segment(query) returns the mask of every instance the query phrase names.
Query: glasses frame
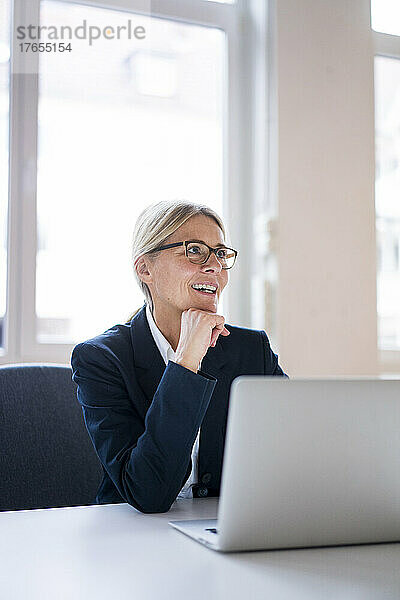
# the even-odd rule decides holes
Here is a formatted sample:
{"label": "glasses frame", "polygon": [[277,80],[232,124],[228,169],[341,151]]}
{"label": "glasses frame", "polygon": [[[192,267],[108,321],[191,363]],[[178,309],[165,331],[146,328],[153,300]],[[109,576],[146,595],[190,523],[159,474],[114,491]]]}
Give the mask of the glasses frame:
{"label": "glasses frame", "polygon": [[[184,246],[185,248],[185,255],[192,264],[206,264],[209,258],[213,252],[222,269],[227,270],[231,269],[235,264],[238,253],[235,249],[225,246],[221,246],[214,248],[210,247],[209,245],[202,241],[194,240],[186,240],[188,241],[178,242],[161,246],[154,249],[154,252],[163,250],[175,247]],[[209,252],[207,257],[204,261],[200,262],[193,262],[190,258],[187,253],[187,248],[189,243],[200,243],[206,246]],[[218,258],[217,253],[222,247],[232,251],[234,254],[234,261],[231,267],[224,267]]]}

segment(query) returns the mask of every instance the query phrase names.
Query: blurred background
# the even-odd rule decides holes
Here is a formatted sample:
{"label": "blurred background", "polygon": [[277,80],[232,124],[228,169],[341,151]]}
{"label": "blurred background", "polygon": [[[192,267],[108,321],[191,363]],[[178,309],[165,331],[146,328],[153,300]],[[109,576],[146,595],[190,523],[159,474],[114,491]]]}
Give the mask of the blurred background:
{"label": "blurred background", "polygon": [[[219,212],[227,223],[230,243],[240,252],[220,309],[229,323],[266,330],[285,370],[293,376],[396,375],[400,373],[400,5],[397,0],[237,0],[214,2],[206,0],[84,0],[0,0],[0,364],[27,362],[68,363],[73,345],[126,320],[144,301],[133,277],[130,246],[134,221],[146,205],[160,200],[179,198],[205,203]],[[72,40],[71,51],[27,51],[16,30],[21,23],[74,28],[85,22],[103,29],[128,23],[145,28],[145,39]]]}

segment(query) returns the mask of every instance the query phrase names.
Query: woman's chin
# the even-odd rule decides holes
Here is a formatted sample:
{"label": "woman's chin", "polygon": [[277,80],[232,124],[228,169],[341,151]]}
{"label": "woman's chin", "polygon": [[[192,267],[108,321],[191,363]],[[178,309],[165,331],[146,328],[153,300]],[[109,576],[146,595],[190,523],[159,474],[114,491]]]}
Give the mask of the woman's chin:
{"label": "woman's chin", "polygon": [[215,296],[213,297],[208,298],[204,296],[203,298],[195,299],[197,300],[192,302],[190,307],[187,308],[195,308],[201,310],[205,310],[211,312],[217,312],[218,303],[218,299]]}

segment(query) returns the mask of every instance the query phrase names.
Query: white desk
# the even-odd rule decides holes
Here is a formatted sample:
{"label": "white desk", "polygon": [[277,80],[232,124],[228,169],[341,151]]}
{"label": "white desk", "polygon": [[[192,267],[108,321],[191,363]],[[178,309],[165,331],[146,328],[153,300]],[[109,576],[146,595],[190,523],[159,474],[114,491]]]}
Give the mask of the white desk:
{"label": "white desk", "polygon": [[222,554],[209,550],[168,526],[168,519],[212,518],[216,516],[217,503],[215,499],[178,500],[168,513],[160,515],[143,515],[126,504],[0,513],[0,599],[5,600],[154,600],[192,600],[203,599],[338,600],[400,600],[400,544],[389,544]]}

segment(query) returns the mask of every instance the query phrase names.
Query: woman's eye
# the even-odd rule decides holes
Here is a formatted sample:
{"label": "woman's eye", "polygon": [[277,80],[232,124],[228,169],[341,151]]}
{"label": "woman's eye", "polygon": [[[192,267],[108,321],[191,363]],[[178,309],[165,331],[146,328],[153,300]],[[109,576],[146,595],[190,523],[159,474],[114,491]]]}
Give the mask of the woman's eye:
{"label": "woman's eye", "polygon": [[200,253],[200,248],[197,246],[190,246],[192,247],[188,248],[188,252],[191,253],[196,254]]}
{"label": "woman's eye", "polygon": [[225,249],[221,249],[219,250],[218,250],[217,254],[218,258],[223,258],[223,259],[227,257],[227,250]]}

